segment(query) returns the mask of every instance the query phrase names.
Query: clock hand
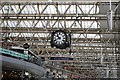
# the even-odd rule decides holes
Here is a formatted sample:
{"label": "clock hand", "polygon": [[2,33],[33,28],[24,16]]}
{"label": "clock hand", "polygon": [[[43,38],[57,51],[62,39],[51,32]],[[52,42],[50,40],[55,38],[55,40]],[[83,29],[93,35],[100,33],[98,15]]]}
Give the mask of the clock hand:
{"label": "clock hand", "polygon": [[58,35],[57,34],[58,39],[60,39],[62,38]]}

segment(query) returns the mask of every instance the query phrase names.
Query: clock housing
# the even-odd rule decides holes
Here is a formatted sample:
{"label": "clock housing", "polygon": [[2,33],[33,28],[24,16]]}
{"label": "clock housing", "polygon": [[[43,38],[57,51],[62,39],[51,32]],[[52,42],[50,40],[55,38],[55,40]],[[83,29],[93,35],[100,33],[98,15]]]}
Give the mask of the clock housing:
{"label": "clock housing", "polygon": [[55,47],[60,49],[64,49],[70,46],[70,42],[69,39],[70,41],[69,37],[70,37],[65,31],[61,30],[57,30],[53,32],[52,31],[51,38],[51,47]]}

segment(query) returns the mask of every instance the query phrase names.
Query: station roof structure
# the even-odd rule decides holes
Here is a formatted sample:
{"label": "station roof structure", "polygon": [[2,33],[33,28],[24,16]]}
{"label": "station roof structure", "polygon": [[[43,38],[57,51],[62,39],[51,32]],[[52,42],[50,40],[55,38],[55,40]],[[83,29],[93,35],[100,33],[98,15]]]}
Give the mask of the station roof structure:
{"label": "station roof structure", "polygon": [[[44,57],[59,57],[57,56],[66,57],[71,57],[75,59],[75,60],[70,61],[62,60],[63,61],[55,60],[49,62],[53,62],[57,61],[61,62],[65,62],[65,66],[66,65],[74,64],[76,68],[77,67],[81,68],[81,71],[83,68],[83,72],[85,72],[82,64],[83,63],[84,63],[91,66],[92,70],[87,67],[86,71],[87,70],[95,72],[95,68],[92,67],[93,65],[97,65],[97,66],[101,65],[107,67],[113,67],[113,62],[117,63],[116,59],[118,59],[120,44],[120,26],[119,28],[120,22],[120,4],[119,0],[112,0],[112,6],[113,16],[112,14],[113,19],[113,23],[112,30],[109,29],[111,23],[109,21],[109,10],[110,12],[109,5],[110,5],[109,0],[89,0],[91,1],[85,0],[33,0],[1,0],[0,5],[1,6],[0,15],[2,19],[0,22],[1,30],[1,34],[2,38],[0,42],[4,44],[3,46],[7,46],[16,45],[21,46],[25,43],[29,43],[30,47],[29,49],[34,52],[38,55]],[[65,30],[71,33],[71,39],[72,39],[71,43],[71,47],[64,49],[51,48],[50,44],[51,32],[60,29]],[[102,76],[103,78],[103,73],[99,74],[99,71],[97,75],[98,77]],[[98,68],[103,70],[107,68]],[[85,75],[87,74],[86,72]],[[97,74],[92,74],[95,75]]]}

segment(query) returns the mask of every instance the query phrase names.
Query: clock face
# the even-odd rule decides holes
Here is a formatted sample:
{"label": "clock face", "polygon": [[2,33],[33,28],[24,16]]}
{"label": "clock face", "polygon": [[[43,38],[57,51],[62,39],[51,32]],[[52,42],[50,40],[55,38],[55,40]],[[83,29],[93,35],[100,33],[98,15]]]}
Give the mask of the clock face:
{"label": "clock face", "polygon": [[59,32],[55,32],[53,35],[53,38],[54,44],[59,45],[63,45],[66,41],[67,38],[65,33],[61,31],[57,31]]}

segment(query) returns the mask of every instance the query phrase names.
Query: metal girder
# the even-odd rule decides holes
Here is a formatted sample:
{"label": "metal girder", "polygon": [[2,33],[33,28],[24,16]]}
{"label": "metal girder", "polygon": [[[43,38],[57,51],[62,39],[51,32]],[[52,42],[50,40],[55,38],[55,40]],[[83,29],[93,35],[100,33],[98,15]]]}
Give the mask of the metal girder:
{"label": "metal girder", "polygon": [[[68,15],[61,14],[57,15],[59,14],[50,14],[52,15],[48,14],[42,14],[44,15],[39,14],[41,15],[37,14],[38,15],[34,14],[23,14],[19,15],[18,13],[18,15],[14,14],[2,14],[1,17],[2,20],[27,20],[25,19],[30,20],[53,20],[51,21],[56,20],[54,21],[58,20],[59,18],[60,21],[64,20],[65,16],[66,18],[66,20],[69,21],[77,20],[86,21],[90,21],[103,20],[107,20],[107,15],[102,15],[96,14],[98,15],[94,14],[89,15],[85,14],[84,15],[82,14],[78,14],[76,17],[76,14],[66,14]],[[120,15],[113,15],[113,20],[119,20],[120,19]],[[89,17],[89,19],[81,19],[81,17]],[[60,17],[57,19],[56,18],[56,17]],[[77,18],[77,19],[74,18],[78,17]]]}
{"label": "metal girder", "polygon": [[[49,62],[57,62],[55,61],[62,62],[71,62],[69,63],[75,62],[80,64],[81,63],[90,64],[94,63],[92,64],[101,64],[101,62],[99,61],[86,61],[74,60],[49,60]],[[113,64],[113,62],[105,62],[102,64]]]}
{"label": "metal girder", "polygon": [[[110,42],[115,42],[115,41],[119,43],[119,39],[109,38],[90,38],[84,39],[86,38],[80,38],[80,36],[77,40],[80,41],[81,41],[85,42],[86,39],[87,41],[86,42],[88,42],[93,40],[93,42],[96,41],[101,41],[102,40],[106,42],[108,41],[108,42],[112,41]],[[50,39],[50,37],[39,37],[41,39],[41,40],[45,40],[49,41]],[[17,40],[22,41],[24,41],[24,37],[18,37]],[[28,41],[28,43],[31,38],[32,37],[30,37],[26,37],[26,38]],[[36,40],[34,41],[38,40],[38,37],[37,37],[33,37],[33,40]],[[13,41],[16,37],[10,37]],[[72,40],[76,40],[77,39],[76,38],[72,38]],[[9,38],[9,36],[7,37]],[[3,38],[5,38],[4,36]],[[40,42],[39,40],[38,42]]]}
{"label": "metal girder", "polygon": [[[26,20],[26,19],[31,21],[32,20],[44,20],[42,21],[47,20],[55,21],[59,19],[56,19],[56,17],[60,17],[59,18],[60,21],[66,20],[63,18],[65,17],[69,19],[65,19],[68,21],[74,21],[72,20],[76,21],[74,20],[79,21],[97,21],[95,20],[99,21],[103,20],[107,20],[107,16],[103,17],[92,16],[90,17],[89,16],[91,15],[89,15],[81,16],[83,15],[79,16],[79,13],[77,17],[79,18],[75,19],[76,17],[77,16],[72,16],[75,14],[71,15],[71,17],[66,16],[68,15],[63,16],[59,15],[54,17],[55,16],[47,16],[43,15],[42,17],[42,15],[38,16],[32,15],[34,16],[25,15],[27,16],[19,15],[15,16],[14,14],[14,16],[8,15],[2,15],[1,19],[4,20],[14,20],[12,21],[19,20]],[[114,17],[113,15],[113,20],[120,20],[120,15],[114,15],[118,17]],[[89,17],[88,19],[81,19],[80,17]],[[96,19],[93,18],[97,17],[96,18]],[[9,16],[9,17],[8,18],[8,16]],[[52,18],[49,18],[50,17]]]}
{"label": "metal girder", "polygon": [[[47,13],[43,14],[44,13],[40,14],[32,14],[22,13],[24,14],[13,13],[7,14],[9,13],[4,13],[0,16],[4,17],[2,18],[7,17],[40,17],[38,18],[43,17],[50,17],[48,18],[60,17],[58,18],[63,17],[63,18],[66,17],[78,17],[77,19],[75,20],[79,19],[79,17],[91,17],[90,18],[94,17],[99,18],[99,16],[101,20],[103,18],[106,19],[107,15],[108,14],[80,14],[80,13],[76,15],[75,13],[71,13],[70,15],[70,13],[62,14],[63,13],[59,14],[45,14]],[[115,14],[117,15],[113,14],[113,17],[119,18],[120,16],[119,14]],[[9,19],[10,18],[8,18],[8,19]],[[71,19],[72,19],[73,18],[71,18]]]}
{"label": "metal girder", "polygon": [[[31,0],[11,0],[10,2],[73,2],[73,0],[33,0],[35,1]],[[97,0],[89,0],[91,1],[85,0],[75,0],[75,2],[80,2],[87,3],[91,3],[94,2],[92,3],[97,2],[99,1]],[[109,0],[100,0],[99,2],[109,2]],[[120,0],[112,0],[112,2],[118,2]],[[1,2],[4,2],[4,0],[1,0]],[[7,1],[5,2],[9,2],[10,1]]]}
{"label": "metal girder", "polygon": [[[63,50],[52,48],[46,48],[48,49],[44,48],[40,48],[39,46],[39,50],[45,52],[49,52],[50,54],[55,55],[54,53],[58,54],[58,52],[60,52],[63,53],[61,52],[68,53],[70,52],[70,49]],[[85,50],[79,49],[75,48],[77,49],[73,49],[72,48],[71,53],[93,53],[100,54],[101,52],[100,50],[95,49],[91,49]],[[112,54],[114,52],[107,50],[103,51],[102,52],[103,54],[108,54],[106,53]],[[84,47],[83,45],[82,47]],[[33,48],[33,50],[34,50],[34,49]],[[53,53],[54,54],[52,54],[52,53]]]}
{"label": "metal girder", "polygon": [[[32,31],[30,31],[23,29],[19,30],[21,29],[12,29],[11,27],[11,30],[4,29],[3,28],[1,32],[4,33],[51,33],[53,31],[58,29],[54,29],[54,28],[51,30],[47,29],[47,32],[45,29],[41,28],[42,29],[39,28],[35,30],[32,29]],[[115,31],[115,30],[111,32],[106,31],[102,31],[98,29],[94,29],[94,30],[89,29],[86,33],[87,34],[120,34],[120,32]],[[69,31],[72,33],[77,34],[85,34],[85,30],[84,32],[83,30],[79,28],[78,30],[78,28],[76,29],[71,28],[73,29]],[[66,28],[66,30],[67,30],[67,29]]]}
{"label": "metal girder", "polygon": [[[81,52],[81,55],[73,55],[69,54],[61,55],[62,54],[54,55],[38,55],[39,57],[43,57],[48,58],[53,57],[57,58],[58,57],[70,58],[74,58],[74,56],[77,61],[77,57],[79,60],[79,58],[83,59],[87,58],[85,59],[90,58],[91,58],[95,60],[96,57],[97,59],[100,58],[100,55],[94,54],[95,53],[91,54],[93,53],[84,55],[84,58],[83,56],[84,52],[83,55]],[[114,58],[113,54],[110,54],[109,57],[111,57],[113,59]],[[107,56],[109,54],[104,54],[102,55]],[[118,54],[116,54],[117,56],[118,58]]]}
{"label": "metal girder", "polygon": [[[41,20],[45,21],[45,19],[47,17],[41,18],[43,19],[35,18],[30,18],[26,17],[28,18],[24,17],[25,18],[22,17],[20,18],[5,18],[2,20],[11,20],[16,21],[21,20],[26,21],[26,20],[30,21],[37,20]],[[95,20],[99,21],[104,20],[108,20],[106,19],[79,19],[76,20],[82,21],[97,21]],[[66,19],[68,21],[73,21],[74,20],[74,21],[77,19],[72,19],[73,18],[69,19]],[[50,20],[54,21],[59,20],[57,19],[46,19],[46,20]],[[58,21],[63,21],[64,19],[59,19],[60,20]],[[119,20],[119,18],[117,19],[112,19],[115,20]]]}
{"label": "metal girder", "polygon": [[[0,3],[0,4],[9,5],[27,5],[25,4],[30,5],[55,5],[53,4],[61,5],[72,5],[70,4],[74,5],[78,4],[79,5],[91,5],[96,4],[94,3],[98,4],[109,5],[109,2],[95,2],[95,3],[91,2],[37,2],[39,3],[35,2],[18,2],[20,3],[16,2],[4,2]],[[117,2],[112,2],[112,5],[114,5],[118,4],[118,0]]]}

